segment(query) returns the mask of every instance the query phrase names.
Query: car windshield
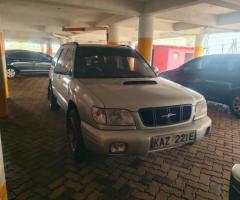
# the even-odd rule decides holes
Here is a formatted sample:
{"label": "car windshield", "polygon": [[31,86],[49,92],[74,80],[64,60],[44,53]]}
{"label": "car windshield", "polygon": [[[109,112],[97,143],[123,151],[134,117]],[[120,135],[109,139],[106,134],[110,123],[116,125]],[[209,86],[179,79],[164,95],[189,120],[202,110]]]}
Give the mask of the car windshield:
{"label": "car windshield", "polygon": [[77,56],[77,66],[75,70],[75,74],[77,78],[143,78],[150,77],[148,78],[156,77],[155,73],[154,73],[150,67],[139,54],[135,51],[131,49],[114,47],[80,47]]}

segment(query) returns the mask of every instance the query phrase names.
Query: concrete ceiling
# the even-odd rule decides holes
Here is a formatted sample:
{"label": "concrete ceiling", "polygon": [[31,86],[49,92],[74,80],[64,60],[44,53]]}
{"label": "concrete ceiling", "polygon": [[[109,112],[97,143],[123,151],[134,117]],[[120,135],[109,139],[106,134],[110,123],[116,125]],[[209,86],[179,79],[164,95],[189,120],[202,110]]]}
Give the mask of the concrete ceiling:
{"label": "concrete ceiling", "polygon": [[[5,32],[6,40],[23,40],[27,39],[44,40],[51,38],[60,38],[71,41],[75,40],[83,43],[87,42],[92,43],[102,43],[106,42],[106,31],[94,31],[94,27],[106,27],[117,22],[120,27],[121,42],[136,41],[138,34],[138,17],[142,14],[152,14],[155,16],[154,31],[154,39],[176,36],[197,34],[203,31],[209,32],[226,31],[240,31],[240,0],[144,0],[101,0],[97,1],[93,0],[34,0],[2,0],[0,3],[0,28]],[[92,29],[88,31],[68,32],[62,30],[63,27],[83,28],[83,27]]]}

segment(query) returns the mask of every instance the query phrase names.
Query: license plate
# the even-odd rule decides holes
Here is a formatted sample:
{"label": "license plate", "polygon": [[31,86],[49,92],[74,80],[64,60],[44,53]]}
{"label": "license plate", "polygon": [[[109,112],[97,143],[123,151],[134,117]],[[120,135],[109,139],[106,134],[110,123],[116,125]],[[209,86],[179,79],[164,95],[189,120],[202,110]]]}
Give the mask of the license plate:
{"label": "license plate", "polygon": [[196,139],[196,132],[190,132],[188,133],[183,133],[170,135],[162,136],[155,136],[151,138],[151,149],[162,149],[176,146],[187,143],[194,142]]}

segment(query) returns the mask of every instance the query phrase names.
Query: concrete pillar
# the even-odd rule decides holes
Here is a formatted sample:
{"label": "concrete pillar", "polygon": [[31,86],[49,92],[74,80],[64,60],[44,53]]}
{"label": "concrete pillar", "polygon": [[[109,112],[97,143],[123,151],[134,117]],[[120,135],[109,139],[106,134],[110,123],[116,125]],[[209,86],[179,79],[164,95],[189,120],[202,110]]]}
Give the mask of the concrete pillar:
{"label": "concrete pillar", "polygon": [[48,40],[47,43],[47,54],[51,56],[53,55],[52,47],[52,43],[51,40]]}
{"label": "concrete pillar", "polygon": [[138,42],[138,50],[141,55],[150,63],[151,63],[152,56],[152,52],[153,34],[153,29],[154,17],[150,15],[141,15],[139,19],[139,23]]}
{"label": "concrete pillar", "polygon": [[1,140],[1,136],[0,138],[0,200],[7,200],[7,190],[5,178],[4,168],[3,157],[2,147]]}
{"label": "concrete pillar", "polygon": [[110,26],[108,30],[107,43],[110,45],[118,45],[120,43],[119,34],[119,26],[115,24],[114,24]]}
{"label": "concrete pillar", "polygon": [[40,44],[41,48],[41,53],[46,53],[45,50],[45,44],[43,42]]}
{"label": "concrete pillar", "polygon": [[62,45],[68,42],[67,41],[67,40],[63,38],[59,39],[60,46],[61,45]]}
{"label": "concrete pillar", "polygon": [[204,47],[203,43],[204,39],[204,34],[198,34],[197,36],[196,34],[195,46],[194,57],[199,57],[204,55]]}
{"label": "concrete pillar", "polygon": [[0,118],[8,116],[7,115],[7,106],[8,88],[8,84],[6,68],[5,52],[4,47],[4,39],[3,34],[4,33],[0,32]]}

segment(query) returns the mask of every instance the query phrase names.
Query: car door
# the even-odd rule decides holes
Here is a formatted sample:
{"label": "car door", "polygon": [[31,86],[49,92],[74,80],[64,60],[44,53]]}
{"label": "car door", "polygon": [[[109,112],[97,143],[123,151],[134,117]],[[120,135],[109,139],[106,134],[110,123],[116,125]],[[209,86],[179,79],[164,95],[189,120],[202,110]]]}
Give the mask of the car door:
{"label": "car door", "polygon": [[206,62],[206,69],[204,72],[204,77],[203,86],[205,95],[207,99],[222,102],[222,101],[226,95],[228,95],[229,88],[231,87],[229,82],[228,79],[228,66],[230,59],[229,57],[222,55],[223,56],[218,55],[214,56],[209,57],[209,58]]}
{"label": "car door", "polygon": [[229,100],[232,100],[232,96],[236,94],[237,91],[237,94],[240,94],[240,61],[240,57],[239,55],[235,55],[230,59],[229,60],[227,70],[227,77],[226,77],[229,87],[227,92],[226,90],[226,94],[223,100],[225,103],[229,103]]}
{"label": "car door", "polygon": [[65,99],[67,104],[66,105],[66,109],[67,109],[69,97],[69,84],[71,80],[73,72],[74,63],[75,57],[76,48],[73,46],[69,46],[67,49],[66,54],[65,54],[63,63],[64,71],[61,76],[62,76],[61,81],[61,87],[60,89],[63,99]]}
{"label": "car door", "polygon": [[39,53],[37,53],[37,57],[36,64],[37,70],[42,73],[48,73],[50,69],[52,60],[52,57],[49,56],[45,54]]}
{"label": "car door", "polygon": [[203,58],[196,58],[185,64],[178,69],[175,75],[174,81],[186,87],[188,87],[201,93],[202,93],[202,89],[201,85],[202,81],[202,73],[204,69],[203,62]]}
{"label": "car door", "polygon": [[16,52],[10,55],[10,59],[12,60],[11,66],[12,65],[19,71],[17,72],[26,73],[30,73],[35,70],[36,70],[35,65],[34,54],[33,56],[32,52],[24,52],[18,51],[20,52]]}
{"label": "car door", "polygon": [[69,49],[65,47],[61,52],[56,65],[54,68],[53,73],[52,86],[53,84],[54,95],[55,95],[57,99],[59,104],[60,104],[62,108],[67,109],[67,105],[68,103],[66,99],[64,97],[63,91],[62,87],[64,86],[64,79],[63,81],[65,71],[64,62],[64,58],[68,50]]}

